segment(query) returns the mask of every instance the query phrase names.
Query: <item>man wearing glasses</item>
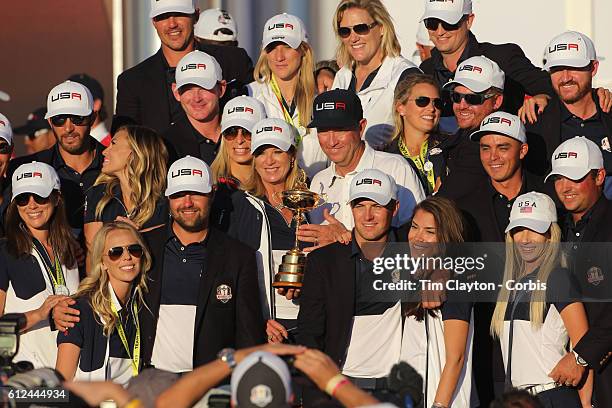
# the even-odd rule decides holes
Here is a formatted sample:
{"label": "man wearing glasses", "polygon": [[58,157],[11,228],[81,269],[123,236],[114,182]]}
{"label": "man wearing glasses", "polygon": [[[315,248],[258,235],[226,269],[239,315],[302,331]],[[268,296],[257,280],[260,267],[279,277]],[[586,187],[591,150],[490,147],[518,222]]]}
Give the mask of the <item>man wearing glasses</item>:
{"label": "man wearing glasses", "polygon": [[[475,17],[472,11],[472,0],[452,0],[439,1],[425,0],[425,12],[421,19],[428,30],[430,38],[436,47],[432,51],[432,57],[422,63],[420,67],[424,73],[433,75],[441,86],[448,82],[455,74],[458,66],[470,57],[482,55],[487,57],[496,62],[506,75],[506,86],[504,90],[504,111],[515,114],[522,105],[525,93],[532,95],[537,95],[538,99],[545,102],[553,93],[549,78],[539,68],[534,66],[524,54],[520,47],[515,44],[500,44],[480,43],[470,30]],[[448,108],[442,115],[446,117],[452,116],[452,112]]]}
{"label": "man wearing glasses", "polygon": [[85,197],[84,192],[92,186],[99,174],[103,161],[102,152],[105,147],[90,135],[91,126],[95,119],[96,114],[93,110],[93,99],[89,90],[82,84],[70,81],[66,81],[51,89],[47,99],[47,113],[44,118],[48,120],[57,142],[53,147],[34,154],[12,160],[9,167],[8,175],[11,176],[14,170],[22,164],[34,161],[50,164],[56,170],[61,182],[61,191],[66,200],[66,208],[68,220],[76,237],[81,237],[83,225],[83,212]]}
{"label": "man wearing glasses", "polygon": [[447,157],[447,173],[442,175],[442,185],[437,193],[452,199],[458,199],[472,192],[487,176],[481,163],[478,144],[471,142],[469,138],[470,134],[478,128],[486,116],[500,109],[504,99],[504,73],[494,61],[482,56],[469,58],[459,65],[454,79],[446,84],[443,89],[449,93],[453,110],[459,129],[455,134],[447,139],[443,147]]}
{"label": "man wearing glasses", "polygon": [[172,90],[174,97],[180,104],[185,115],[174,123],[164,132],[163,136],[172,147],[170,151],[170,162],[188,155],[200,158],[210,166],[216,156],[220,141],[221,126],[220,121],[220,99],[226,90],[226,81],[222,80],[221,68],[215,58],[201,51],[196,50],[189,53],[178,62],[176,73],[176,82],[172,84]]}

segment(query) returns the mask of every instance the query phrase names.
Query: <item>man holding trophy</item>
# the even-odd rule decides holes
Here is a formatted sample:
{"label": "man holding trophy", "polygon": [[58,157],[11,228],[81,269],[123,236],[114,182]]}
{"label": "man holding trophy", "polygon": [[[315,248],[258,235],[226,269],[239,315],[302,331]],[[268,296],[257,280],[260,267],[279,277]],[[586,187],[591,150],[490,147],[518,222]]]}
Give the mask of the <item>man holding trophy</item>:
{"label": "man holding trophy", "polygon": [[[336,242],[314,252],[308,256],[307,272],[304,276],[300,311],[298,317],[298,344],[322,350],[332,358],[342,369],[342,373],[358,386],[373,392],[377,397],[386,390],[387,384],[386,378],[392,366],[400,360],[402,322],[400,301],[372,298],[373,259],[383,255],[388,249],[388,243],[395,242],[395,234],[392,230],[392,221],[401,207],[398,198],[398,188],[393,177],[377,169],[367,169],[355,174],[350,185],[348,202],[354,221],[351,244],[347,245]],[[304,394],[304,406],[313,406],[322,398],[326,398],[323,394],[310,392]]]}

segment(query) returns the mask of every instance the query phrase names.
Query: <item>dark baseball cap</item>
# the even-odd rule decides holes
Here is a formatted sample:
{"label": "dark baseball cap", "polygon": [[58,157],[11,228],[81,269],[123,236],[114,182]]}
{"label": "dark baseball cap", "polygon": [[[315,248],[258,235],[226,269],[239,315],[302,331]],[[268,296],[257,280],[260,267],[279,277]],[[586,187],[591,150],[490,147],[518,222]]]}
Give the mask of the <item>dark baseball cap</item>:
{"label": "dark baseball cap", "polygon": [[307,127],[314,128],[339,129],[347,129],[357,127],[363,118],[363,112],[361,102],[358,96],[352,91],[341,89],[335,89],[319,94],[315,99],[313,103],[313,120]]}
{"label": "dark baseball cap", "polygon": [[46,107],[41,107],[28,114],[26,123],[14,129],[14,133],[24,135],[32,135],[39,130],[46,129],[51,129],[50,125],[46,119],[44,119],[47,112]]}
{"label": "dark baseball cap", "polygon": [[67,79],[74,82],[78,82],[88,88],[91,93],[94,100],[97,99],[104,101],[104,92],[102,87],[98,80],[85,73],[78,74],[73,74]]}

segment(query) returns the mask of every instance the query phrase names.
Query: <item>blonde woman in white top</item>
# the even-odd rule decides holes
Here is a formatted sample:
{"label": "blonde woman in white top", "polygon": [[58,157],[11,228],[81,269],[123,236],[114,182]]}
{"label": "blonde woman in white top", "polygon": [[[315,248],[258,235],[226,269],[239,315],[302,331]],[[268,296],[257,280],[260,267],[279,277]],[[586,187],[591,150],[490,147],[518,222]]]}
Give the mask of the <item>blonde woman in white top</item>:
{"label": "blonde woman in white top", "polygon": [[248,85],[250,95],[257,99],[265,105],[267,117],[283,119],[297,129],[299,135],[297,155],[299,166],[304,169],[310,178],[327,166],[327,158],[320,148],[315,130],[306,128],[311,119],[315,92],[314,65],[313,51],[308,42],[303,22],[298,17],[288,14],[279,14],[269,19],[264,26],[262,49],[254,71],[254,82]]}

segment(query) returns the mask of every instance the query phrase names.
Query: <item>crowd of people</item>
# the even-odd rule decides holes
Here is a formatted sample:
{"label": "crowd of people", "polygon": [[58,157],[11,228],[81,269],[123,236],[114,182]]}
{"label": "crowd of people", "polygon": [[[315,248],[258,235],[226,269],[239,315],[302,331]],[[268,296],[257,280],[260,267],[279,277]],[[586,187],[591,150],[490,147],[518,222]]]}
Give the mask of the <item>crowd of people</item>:
{"label": "crowd of people", "polygon": [[[102,86],[88,74],[75,74],[49,91],[46,106],[32,111],[24,125],[16,128],[0,113],[0,313],[25,313],[16,361],[30,361],[34,367],[54,367],[67,381],[65,386],[93,405],[113,398],[119,407],[193,406],[220,384],[229,384],[228,397],[236,407],[338,406],[485,407],[612,408],[612,286],[610,278],[612,227],[606,226],[612,215],[612,93],[592,85],[600,64],[591,38],[574,30],[561,33],[546,44],[543,68],[533,65],[518,45],[480,42],[470,30],[476,20],[471,0],[427,0],[419,24],[418,53],[411,61],[403,56],[391,16],[381,0],[339,0],[332,22],[338,45],[335,60],[316,62],[303,21],[287,13],[272,16],[264,25],[260,53],[255,64],[237,42],[237,24],[228,12],[214,8],[200,13],[192,0],[151,0],[150,19],[161,41],[159,52],[118,76],[116,110],[109,130]],[[380,297],[371,292],[381,278],[397,284],[400,275],[375,272],[376,260],[400,249],[413,258],[465,256],[463,243],[497,243],[502,252],[487,261],[487,275],[463,274],[451,268],[420,268],[410,279],[517,282],[527,289],[501,288],[492,299],[467,298],[447,289],[407,289]],[[274,281],[285,254],[295,246],[308,255],[302,284],[278,287]],[[302,224],[283,200],[283,191],[303,189],[304,183],[325,202],[310,211]],[[130,388],[163,372],[173,376],[163,393],[149,400]],[[24,134],[28,155],[15,157],[15,136]]]}

